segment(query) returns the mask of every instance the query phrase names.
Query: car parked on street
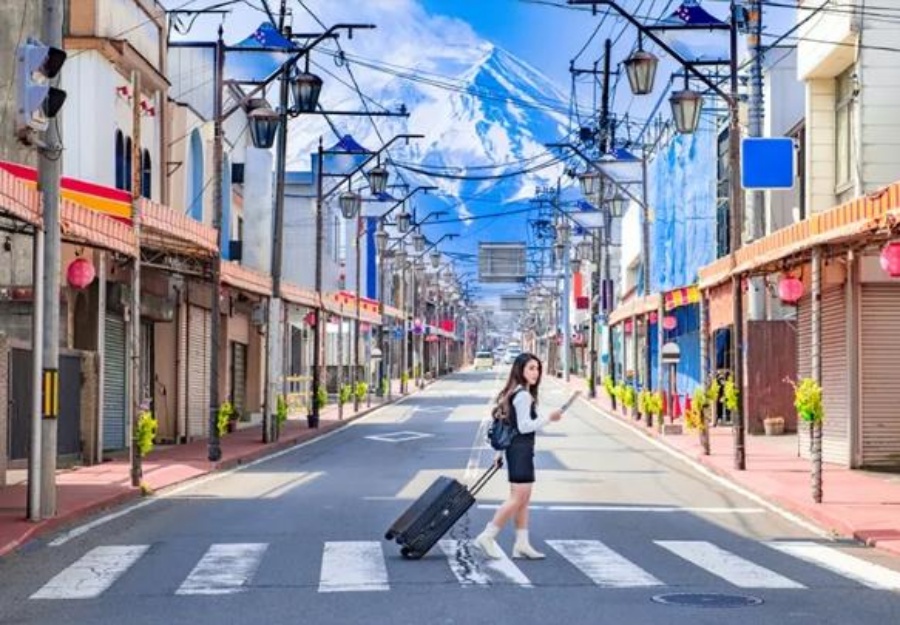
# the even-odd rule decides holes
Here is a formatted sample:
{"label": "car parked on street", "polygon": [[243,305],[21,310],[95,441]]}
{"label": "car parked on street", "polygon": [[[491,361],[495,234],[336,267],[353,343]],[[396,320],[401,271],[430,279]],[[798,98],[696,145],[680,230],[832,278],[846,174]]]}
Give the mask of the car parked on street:
{"label": "car parked on street", "polygon": [[481,351],[476,353],[473,365],[476,370],[483,369],[493,369],[494,365],[494,357],[492,352],[486,351]]}

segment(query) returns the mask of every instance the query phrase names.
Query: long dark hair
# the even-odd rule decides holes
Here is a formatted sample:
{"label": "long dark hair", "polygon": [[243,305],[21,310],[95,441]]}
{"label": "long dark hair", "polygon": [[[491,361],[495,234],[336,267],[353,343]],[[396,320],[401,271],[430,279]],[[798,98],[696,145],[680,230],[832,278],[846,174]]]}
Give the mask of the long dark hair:
{"label": "long dark hair", "polygon": [[[503,389],[497,397],[497,404],[509,397],[512,392],[519,386],[525,388],[531,394],[536,406],[538,399],[538,388],[541,381],[543,370],[543,366],[541,361],[538,357],[531,353],[523,352],[516,357],[512,365],[508,379]],[[524,376],[524,371],[527,364],[532,360],[537,362],[539,373],[537,382],[532,386],[529,385]]]}

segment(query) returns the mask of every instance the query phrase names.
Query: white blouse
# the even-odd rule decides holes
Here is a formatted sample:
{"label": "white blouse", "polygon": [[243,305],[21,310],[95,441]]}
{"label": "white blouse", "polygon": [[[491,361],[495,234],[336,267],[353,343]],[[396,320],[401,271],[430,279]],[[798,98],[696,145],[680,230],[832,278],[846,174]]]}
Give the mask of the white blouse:
{"label": "white blouse", "polygon": [[517,427],[520,434],[526,434],[534,432],[542,429],[549,421],[548,417],[539,413],[537,419],[531,419],[531,412],[534,399],[529,392],[521,387],[518,388],[512,403],[515,410]]}

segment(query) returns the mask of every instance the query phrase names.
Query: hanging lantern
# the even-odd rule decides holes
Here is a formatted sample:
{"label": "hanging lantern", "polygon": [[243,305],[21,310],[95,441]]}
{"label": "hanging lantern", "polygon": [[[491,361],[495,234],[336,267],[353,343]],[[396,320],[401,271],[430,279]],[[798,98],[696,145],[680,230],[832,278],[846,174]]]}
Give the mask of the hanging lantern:
{"label": "hanging lantern", "polygon": [[300,113],[311,113],[315,111],[317,107],[321,90],[323,85],[323,80],[318,76],[308,72],[299,72],[291,77],[290,86],[293,96],[295,108]]}
{"label": "hanging lantern", "polygon": [[681,134],[692,134],[698,128],[702,106],[702,94],[686,88],[684,90],[680,90],[673,93],[670,98],[670,103],[677,131]]}
{"label": "hanging lantern", "polygon": [[432,268],[436,269],[439,267],[441,260],[441,253],[437,250],[433,250],[430,254],[430,260]]}
{"label": "hanging lantern", "polygon": [[631,334],[633,330],[633,324],[632,320],[629,319],[624,322],[624,330],[625,334]]}
{"label": "hanging lantern", "polygon": [[627,60],[623,61],[631,90],[634,95],[645,95],[652,92],[655,80],[656,71],[659,61],[658,57],[651,53],[643,50],[641,43],[640,37],[638,48]]}
{"label": "hanging lantern", "polygon": [[426,240],[425,236],[420,232],[416,232],[412,237],[413,245],[415,252],[420,254],[424,252],[425,248]]}
{"label": "hanging lantern", "polygon": [[249,111],[248,116],[248,126],[250,130],[251,140],[254,147],[260,149],[270,149],[274,144],[277,132],[282,121],[281,116],[271,108],[264,99],[252,99],[248,105]]}
{"label": "hanging lantern", "polygon": [[374,195],[378,195],[385,192],[385,191],[389,177],[389,173],[386,168],[380,165],[378,165],[368,172],[368,176],[371,193]]}
{"label": "hanging lantern", "polygon": [[66,275],[68,284],[75,289],[84,289],[92,283],[96,275],[95,269],[91,261],[83,257],[78,257],[71,262],[67,268]]}
{"label": "hanging lantern", "polygon": [[389,234],[381,226],[375,234],[375,238],[377,251],[382,255],[386,250],[389,238]]}
{"label": "hanging lantern", "polygon": [[310,310],[304,317],[304,321],[307,326],[314,327],[316,319],[315,318],[315,312]]}
{"label": "hanging lantern", "polygon": [[582,192],[587,198],[592,198],[600,194],[601,176],[598,172],[592,171],[588,171],[578,176],[580,183]]}
{"label": "hanging lantern", "polygon": [[677,326],[677,320],[675,316],[671,315],[666,315],[663,319],[663,326],[664,330],[669,331],[674,330]]}
{"label": "hanging lantern", "polygon": [[784,275],[780,280],[778,286],[778,293],[781,300],[790,304],[794,304],[798,302],[803,295],[804,291],[804,286],[802,281],[797,277],[789,275]]}
{"label": "hanging lantern", "polygon": [[650,323],[653,324],[657,323],[658,319],[658,313],[654,311],[650,313],[649,318]]}
{"label": "hanging lantern", "polygon": [[344,218],[348,220],[354,219],[359,213],[361,205],[361,196],[353,191],[346,191],[339,196],[339,204],[341,212]]}
{"label": "hanging lantern", "polygon": [[411,216],[404,208],[397,217],[397,227],[399,232],[405,234],[409,230],[411,223]]}
{"label": "hanging lantern", "polygon": [[894,241],[887,244],[883,249],[880,256],[881,268],[893,278],[900,277],[900,241]]}

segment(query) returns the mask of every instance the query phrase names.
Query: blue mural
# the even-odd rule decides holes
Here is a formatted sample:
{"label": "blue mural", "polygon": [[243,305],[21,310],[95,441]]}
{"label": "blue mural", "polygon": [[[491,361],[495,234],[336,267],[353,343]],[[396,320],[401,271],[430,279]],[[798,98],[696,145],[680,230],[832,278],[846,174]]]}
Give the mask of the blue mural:
{"label": "blue mural", "polygon": [[648,165],[650,205],[655,219],[651,226],[651,291],[662,292],[696,283],[699,268],[715,260],[716,204],[716,180],[717,170],[715,133],[709,126],[703,125],[694,134],[675,136]]}

